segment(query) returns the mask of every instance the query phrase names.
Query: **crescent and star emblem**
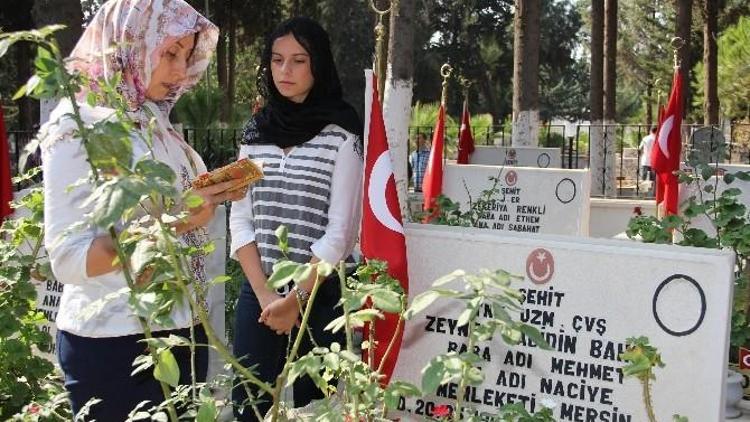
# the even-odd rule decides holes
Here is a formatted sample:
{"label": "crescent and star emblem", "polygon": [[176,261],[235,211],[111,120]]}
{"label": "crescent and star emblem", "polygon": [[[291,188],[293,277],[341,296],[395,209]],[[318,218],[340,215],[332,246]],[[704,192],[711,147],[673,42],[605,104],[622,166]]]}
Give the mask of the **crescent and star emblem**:
{"label": "crescent and star emblem", "polygon": [[668,138],[672,128],[674,120],[674,115],[670,115],[663,123],[658,136],[658,144],[661,151],[668,160],[670,156],[668,145]]}
{"label": "crescent and star emblem", "polygon": [[517,174],[514,170],[509,170],[505,177],[505,181],[508,186],[513,186],[516,184],[517,180]]}
{"label": "crescent and star emblem", "polygon": [[551,279],[554,272],[554,260],[550,252],[542,248],[537,248],[528,255],[526,263],[526,271],[527,275],[532,282],[536,284],[545,284]]}
{"label": "crescent and star emblem", "polygon": [[369,205],[376,219],[385,227],[395,232],[403,234],[403,226],[391,212],[388,206],[386,195],[387,186],[391,181],[395,184],[393,173],[392,165],[388,151],[383,151],[374,163],[368,184],[368,189]]}

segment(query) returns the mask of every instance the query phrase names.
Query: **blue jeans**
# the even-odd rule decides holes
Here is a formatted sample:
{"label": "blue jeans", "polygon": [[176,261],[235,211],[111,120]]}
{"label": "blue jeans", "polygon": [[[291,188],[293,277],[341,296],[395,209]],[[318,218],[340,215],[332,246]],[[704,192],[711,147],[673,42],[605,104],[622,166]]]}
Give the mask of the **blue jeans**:
{"label": "blue jeans", "polygon": [[[248,281],[243,279],[241,290],[236,309],[233,350],[235,355],[245,367],[252,368],[257,377],[270,385],[274,384],[286,361],[288,338],[295,339],[298,331],[293,329],[291,337],[277,334],[265,325],[258,322],[261,312],[260,304]],[[319,287],[308,322],[317,346],[327,347],[334,341],[345,347],[345,335],[342,330],[334,334],[322,329],[331,321],[343,314],[342,308],[336,305],[340,298],[340,286],[335,272]],[[323,394],[308,376],[303,376],[293,384],[294,407],[301,407],[316,399],[322,398]],[[241,421],[258,421],[252,409],[248,404],[248,397],[245,388],[236,382],[232,394],[235,417]],[[247,387],[258,402],[257,406],[261,416],[266,415],[272,404],[272,398],[266,394],[258,397],[259,389],[248,382]],[[304,356],[314,347],[308,335],[304,335],[297,356]]]}
{"label": "blue jeans", "polygon": [[[137,356],[147,354],[146,344],[138,341],[145,337],[141,334],[118,337],[94,338],[78,336],[61,330],[56,333],[58,359],[65,376],[65,387],[69,394],[72,409],[75,415],[93,397],[103,400],[92,406],[85,420],[112,421],[124,421],[131,410],[142,401],[147,400],[151,401],[147,408],[165,400],[159,382],[153,378],[153,367],[132,376],[133,362]],[[188,347],[173,347],[172,351],[180,369],[180,385],[190,385],[190,351]],[[208,352],[206,347],[196,347],[196,374],[197,382],[205,382],[208,363]],[[167,330],[152,333],[153,337],[168,337],[170,333],[190,339],[189,328],[175,330]],[[203,327],[195,326],[196,343],[207,344],[207,339]]]}

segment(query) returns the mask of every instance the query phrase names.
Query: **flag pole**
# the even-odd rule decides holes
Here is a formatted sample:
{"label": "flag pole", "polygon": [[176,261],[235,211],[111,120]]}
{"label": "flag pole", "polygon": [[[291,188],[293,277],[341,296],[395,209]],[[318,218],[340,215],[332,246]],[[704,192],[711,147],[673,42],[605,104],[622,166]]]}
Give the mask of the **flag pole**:
{"label": "flag pole", "polygon": [[[680,72],[681,64],[679,57],[679,50],[685,46],[685,42],[682,38],[678,37],[674,37],[670,40],[670,44],[673,49],[673,60],[674,72]],[[666,214],[667,201],[666,197],[663,196],[661,204],[657,203],[657,218],[660,219]],[[676,128],[680,134],[680,143],[681,141],[681,132],[682,128]],[[659,187],[657,183],[657,188]]]}
{"label": "flag pole", "polygon": [[468,104],[469,89],[473,83],[472,81],[468,79],[463,76],[459,76],[459,84],[460,84],[462,88],[462,92],[464,99],[464,106],[465,108]]}
{"label": "flag pole", "polygon": [[448,84],[448,80],[450,77],[453,70],[451,66],[447,62],[441,66],[440,73],[443,79],[442,84],[441,100],[441,104],[444,108],[447,102]]}
{"label": "flag pole", "polygon": [[374,29],[376,44],[374,66],[374,71],[377,78],[379,99],[382,105],[385,88],[385,82],[387,63],[387,46],[385,42],[386,30],[384,23],[384,17],[393,10],[398,7],[398,0],[393,0],[389,1],[389,6],[384,10],[380,10],[375,3],[376,0],[371,0],[370,4],[377,17],[377,23]]}

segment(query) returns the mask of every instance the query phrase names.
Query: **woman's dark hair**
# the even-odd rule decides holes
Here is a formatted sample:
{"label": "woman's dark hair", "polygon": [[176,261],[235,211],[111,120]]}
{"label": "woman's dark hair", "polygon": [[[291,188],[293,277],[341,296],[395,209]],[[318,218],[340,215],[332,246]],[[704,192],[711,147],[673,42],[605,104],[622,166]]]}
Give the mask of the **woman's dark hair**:
{"label": "woman's dark hair", "polygon": [[296,17],[287,20],[278,25],[266,38],[265,44],[261,59],[261,69],[258,76],[258,91],[265,97],[281,97],[273,81],[271,66],[272,47],[275,40],[286,35],[291,34],[310,56],[311,69],[314,80],[314,86],[304,101],[312,103],[324,98],[331,99],[340,99],[342,95],[341,85],[334,62],[328,34],[316,21],[306,17]]}
{"label": "woman's dark hair", "polygon": [[[311,19],[302,16],[285,21],[266,37],[265,47],[261,59],[261,67],[258,72],[258,90],[265,100],[265,105],[255,112],[243,131],[243,144],[274,144],[282,148],[299,145],[315,137],[329,124],[335,124],[354,135],[358,138],[357,150],[362,151],[362,139],[363,125],[354,108],[342,99],[342,90],[336,67],[333,60],[328,34],[318,23]],[[275,40],[290,33],[309,55],[312,75],[314,79],[313,86],[302,103],[296,103],[285,97],[278,91],[273,81],[271,66],[272,47]]]}

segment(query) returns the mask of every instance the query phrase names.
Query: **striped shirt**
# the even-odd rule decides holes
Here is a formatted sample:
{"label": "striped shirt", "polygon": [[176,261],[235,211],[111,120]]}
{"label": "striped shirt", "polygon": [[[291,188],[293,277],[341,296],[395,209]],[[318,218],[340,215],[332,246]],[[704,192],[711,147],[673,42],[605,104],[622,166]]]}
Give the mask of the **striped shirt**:
{"label": "striped shirt", "polygon": [[274,264],[283,257],[274,231],[282,224],[288,228],[288,258],[294,262],[308,263],[314,255],[324,261],[335,264],[342,260],[353,262],[351,255],[355,245],[361,212],[361,201],[363,162],[358,138],[336,125],[327,126],[314,138],[285,152],[277,146],[257,144],[241,145],[239,158],[247,157],[258,163],[262,162],[264,178],[250,188],[245,198],[233,203],[230,219],[231,242],[230,251],[232,257],[236,258],[236,251],[243,246],[255,242],[259,252],[263,272],[270,276]]}

